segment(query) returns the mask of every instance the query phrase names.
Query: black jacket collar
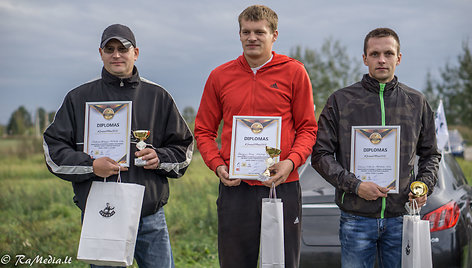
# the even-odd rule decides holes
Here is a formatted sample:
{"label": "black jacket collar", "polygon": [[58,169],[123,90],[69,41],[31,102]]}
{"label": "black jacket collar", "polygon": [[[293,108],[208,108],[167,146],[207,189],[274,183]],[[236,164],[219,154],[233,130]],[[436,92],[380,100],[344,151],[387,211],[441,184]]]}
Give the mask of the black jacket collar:
{"label": "black jacket collar", "polygon": [[[378,94],[380,90],[380,83],[375,79],[366,74],[365,73],[361,82],[363,87],[370,91]],[[396,76],[394,76],[394,77],[391,81],[386,84],[384,89],[384,93],[389,94],[390,94],[397,88],[398,84],[398,80]]]}
{"label": "black jacket collar", "polygon": [[140,79],[138,71],[135,65],[133,69],[133,74],[131,77],[122,79],[113,75],[107,71],[103,66],[102,71],[102,78],[105,83],[114,86],[121,88],[135,88],[138,86]]}

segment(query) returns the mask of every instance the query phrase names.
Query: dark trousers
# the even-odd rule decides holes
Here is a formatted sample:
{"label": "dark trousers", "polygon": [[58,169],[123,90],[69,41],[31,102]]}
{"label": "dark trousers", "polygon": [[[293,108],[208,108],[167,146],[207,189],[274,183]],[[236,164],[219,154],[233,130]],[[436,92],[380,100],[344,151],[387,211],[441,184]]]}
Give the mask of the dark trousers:
{"label": "dark trousers", "polygon": [[[259,253],[260,239],[261,216],[262,198],[268,198],[269,194],[270,188],[263,186],[250,186],[242,181],[239,186],[233,187],[228,187],[220,183],[219,190],[219,196],[217,201],[218,221],[218,248],[220,267],[225,268],[235,267],[236,268],[244,267],[246,268],[257,267]],[[283,203],[284,219],[285,268],[294,268],[299,267],[301,224],[301,191],[299,181],[282,184],[276,187],[277,198],[281,198]]]}

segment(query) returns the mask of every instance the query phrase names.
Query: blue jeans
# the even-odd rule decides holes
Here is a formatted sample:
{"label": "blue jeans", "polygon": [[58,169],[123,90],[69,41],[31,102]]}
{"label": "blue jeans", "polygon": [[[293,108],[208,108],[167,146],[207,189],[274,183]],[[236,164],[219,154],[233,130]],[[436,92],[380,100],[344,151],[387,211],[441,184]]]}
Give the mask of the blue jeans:
{"label": "blue jeans", "polygon": [[371,218],[354,215],[341,211],[339,236],[341,244],[342,268],[350,268],[373,267],[375,262],[376,252],[377,254],[379,267],[401,267],[402,245],[402,236],[403,216],[381,219]]}
{"label": "blue jeans", "polygon": [[[167,268],[174,268],[174,262],[165,218],[164,209],[161,207],[156,213],[142,218],[140,219],[136,243],[134,256],[139,267],[142,268],[160,267]],[[92,268],[107,267],[111,266],[103,266],[91,265]]]}

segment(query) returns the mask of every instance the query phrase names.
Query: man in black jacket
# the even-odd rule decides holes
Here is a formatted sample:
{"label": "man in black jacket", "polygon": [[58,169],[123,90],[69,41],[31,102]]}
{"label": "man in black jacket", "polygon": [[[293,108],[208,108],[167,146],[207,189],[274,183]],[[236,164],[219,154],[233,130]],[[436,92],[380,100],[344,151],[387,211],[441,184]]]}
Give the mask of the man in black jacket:
{"label": "man in black jacket", "polygon": [[[177,178],[183,175],[191,161],[193,150],[193,136],[170,95],[165,89],[158,85],[140,77],[134,63],[139,55],[134,35],[127,26],[115,24],[106,28],[103,33],[99,50],[103,64],[102,74],[101,78],[84,84],[70,91],[66,96],[62,105],[57,112],[53,122],[44,133],[44,148],[47,167],[55,175],[65,180],[71,181],[74,189],[74,202],[83,212],[92,181],[107,179],[116,181],[119,171],[122,181],[144,185],[145,191],[136,244],[135,257],[140,267],[173,267],[174,265],[163,207],[167,202],[169,195],[168,177]],[[131,130],[149,130],[150,134],[146,142],[148,147],[138,151],[135,145],[130,145],[130,154],[145,161],[144,166],[135,166],[131,160],[128,168],[120,165],[118,160],[107,157],[95,157],[84,152],[84,137],[86,102],[107,102],[111,101],[132,101]]]}
{"label": "man in black jacket", "polygon": [[[404,205],[414,198],[420,207],[426,203],[427,195],[415,199],[409,191],[410,183],[416,180],[425,182],[431,194],[436,183],[440,155],[436,144],[434,114],[423,94],[399,82],[394,73],[396,66],[400,64],[401,58],[399,38],[393,30],[386,28],[373,29],[365,38],[363,60],[369,71],[360,82],[339,90],[330,96],[320,116],[318,135],[312,156],[312,166],[331,184],[336,187],[336,203],[341,208],[340,230],[339,234],[342,248],[342,267],[373,267],[377,250],[381,267],[401,267],[402,216],[406,211]],[[351,139],[354,129],[363,126],[364,135],[372,142],[363,152],[366,152],[388,134],[377,131],[370,133],[364,130],[380,129],[391,126],[400,132],[399,153],[398,184],[379,185],[365,176],[352,172],[358,162],[351,166],[352,148]],[[414,175],[414,163],[417,155],[419,156],[418,167],[418,175]],[[373,178],[377,173],[386,173],[387,168],[371,173]],[[383,159],[375,158],[371,161],[372,167]],[[382,156],[392,154],[386,152],[371,154]],[[384,151],[395,151],[394,148],[383,148]],[[391,169],[396,169],[392,164]]]}

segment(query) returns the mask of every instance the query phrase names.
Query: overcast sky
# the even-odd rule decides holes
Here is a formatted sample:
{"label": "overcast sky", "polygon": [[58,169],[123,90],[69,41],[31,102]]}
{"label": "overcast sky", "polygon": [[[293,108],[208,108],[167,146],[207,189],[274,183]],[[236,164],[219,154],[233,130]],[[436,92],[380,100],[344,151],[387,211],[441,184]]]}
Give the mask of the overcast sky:
{"label": "overcast sky", "polygon": [[341,0],[325,1],[314,0],[296,1],[249,1],[187,0],[163,1],[121,0],[107,1],[85,0],[78,1],[40,0],[0,0],[0,117],[0,124],[6,124],[12,112],[23,104],[31,112],[40,107],[52,112],[57,109],[68,91],[99,76],[102,66],[98,51],[101,34],[108,25],[116,23],[126,24],[134,31],[140,52],[137,64],[140,75],[165,87],[173,96],[181,110],[187,106],[198,107],[204,84],[211,70],[223,63],[239,56],[243,52],[239,41],[237,17],[242,10],[251,4],[265,4],[275,10],[279,17],[279,36],[273,50],[282,54],[289,54],[291,49],[297,45],[318,50],[325,39],[332,38],[347,47],[348,54],[361,60],[364,35],[372,29],[378,27],[391,27],[399,34],[401,43],[402,61],[396,72],[399,80],[422,91],[428,69],[434,75],[448,63],[455,63],[462,50],[463,42],[469,40],[469,48],[472,43],[472,1],[468,0],[364,1]]}

